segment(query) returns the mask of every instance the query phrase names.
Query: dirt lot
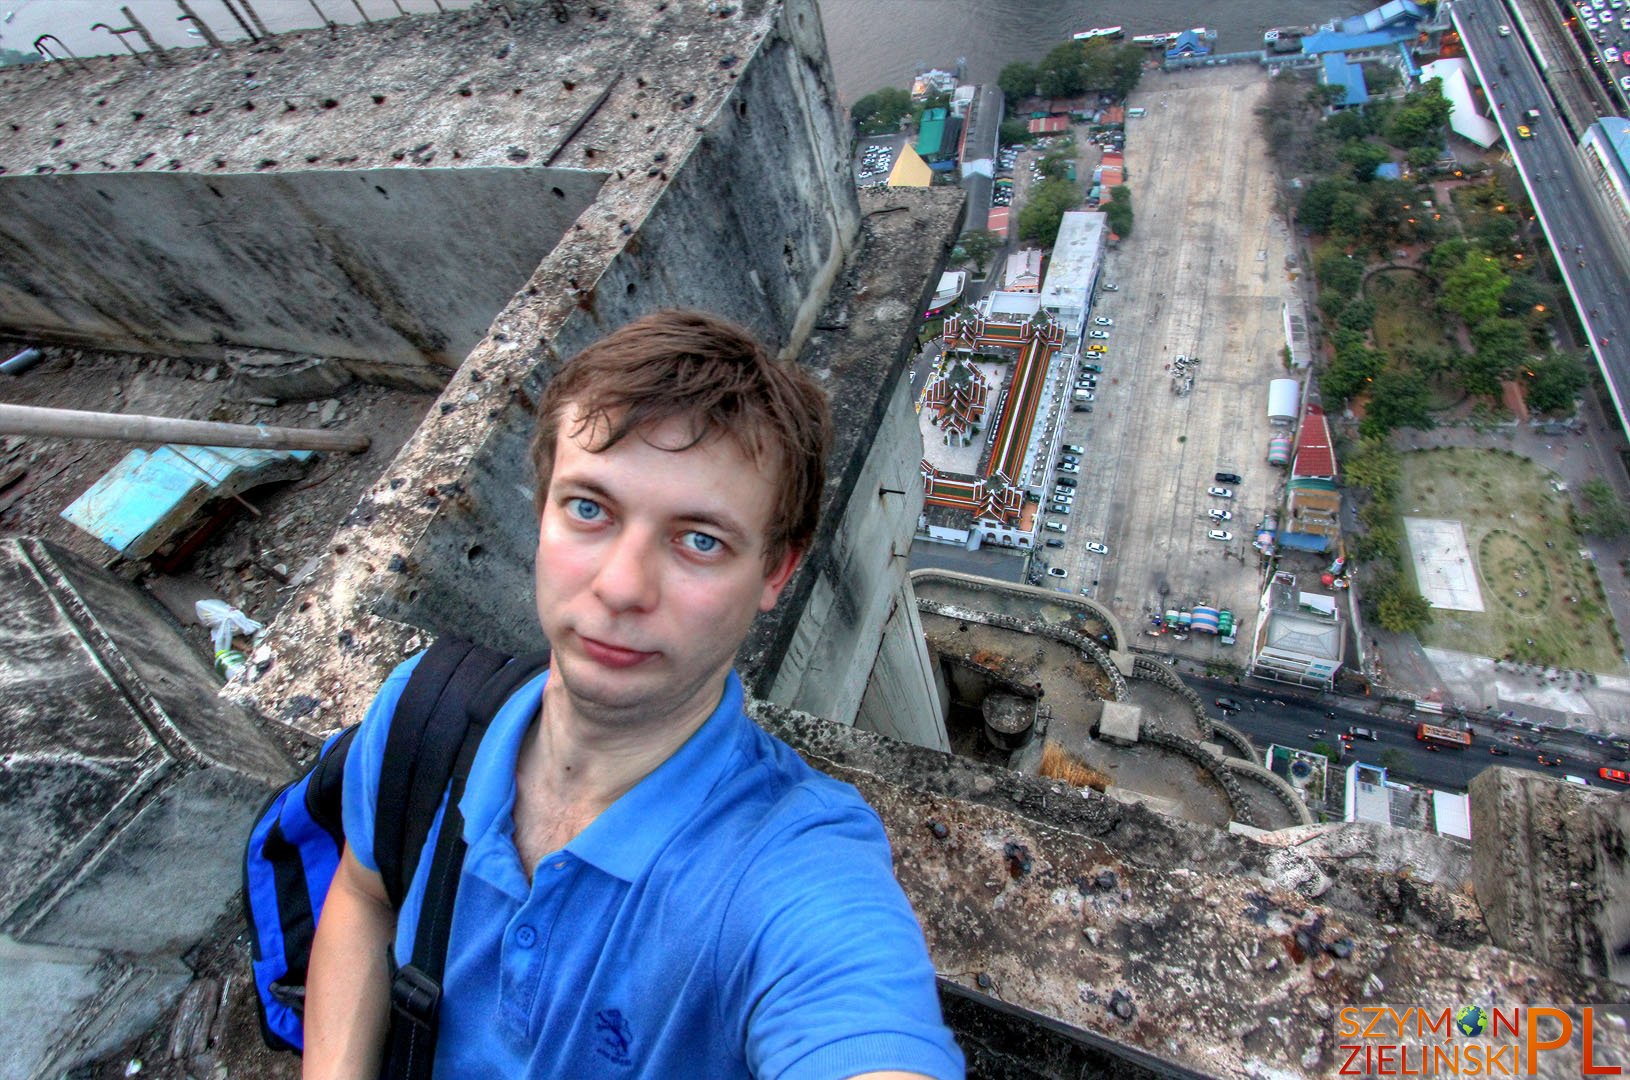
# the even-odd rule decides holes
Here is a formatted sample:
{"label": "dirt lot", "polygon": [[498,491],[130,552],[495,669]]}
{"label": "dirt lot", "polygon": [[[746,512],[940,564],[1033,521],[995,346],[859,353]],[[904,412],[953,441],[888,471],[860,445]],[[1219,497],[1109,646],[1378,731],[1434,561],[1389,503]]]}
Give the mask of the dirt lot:
{"label": "dirt lot", "polygon": [[[1123,618],[1129,634],[1145,627],[1150,612],[1205,602],[1231,609],[1241,620],[1241,645],[1228,651],[1206,637],[1170,645],[1186,655],[1243,661],[1260,594],[1261,560],[1249,543],[1264,512],[1276,504],[1282,475],[1264,463],[1271,428],[1266,419],[1267,382],[1284,375],[1282,303],[1294,288],[1285,268],[1289,237],[1274,209],[1274,177],[1253,110],[1265,97],[1267,77],[1254,67],[1149,75],[1129,104],[1147,109],[1147,116],[1128,120],[1126,167],[1135,202],[1135,234],[1109,255],[1102,281],[1120,286],[1098,294],[1093,315],[1114,318],[1094,414],[1071,413],[1066,440],[1088,447],[1066,557],[1070,585],[1086,588]],[[1171,363],[1179,354],[1202,358],[1189,393],[1174,394]],[[1243,476],[1232,501],[1207,496],[1217,470]],[[1083,549],[1085,540],[1102,540],[1112,553],[1096,557]],[[1214,524],[1206,513],[1212,507],[1229,510],[1233,520]],[[1234,534],[1226,543],[1206,538],[1212,527]]]}
{"label": "dirt lot", "polygon": [[[358,431],[371,437],[370,449],[360,454],[318,454],[300,478],[252,489],[238,504],[205,507],[191,524],[202,527],[218,508],[224,511],[211,529],[204,530],[196,551],[161,573],[151,563],[123,564],[113,550],[58,515],[133,448],[131,443],[13,436],[0,441],[0,535],[49,539],[99,564],[118,564],[119,573],[139,579],[183,617],[193,598],[212,596],[227,600],[257,621],[268,622],[292,591],[286,584],[327,547],[329,537],[417,426],[434,395],[349,383],[328,399],[267,404],[236,384],[228,365],[140,355],[47,348],[47,358],[20,376],[0,376],[0,400],[11,404],[289,427],[326,427]],[[6,356],[24,343],[0,342]],[[205,648],[202,629],[189,629]]]}

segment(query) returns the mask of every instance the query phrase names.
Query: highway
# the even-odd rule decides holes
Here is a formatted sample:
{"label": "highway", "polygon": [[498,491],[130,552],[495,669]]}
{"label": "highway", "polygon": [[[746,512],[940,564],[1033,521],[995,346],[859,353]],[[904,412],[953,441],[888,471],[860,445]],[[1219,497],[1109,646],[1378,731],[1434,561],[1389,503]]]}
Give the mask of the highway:
{"label": "highway", "polygon": [[[1550,244],[1615,405],[1621,425],[1630,431],[1630,300],[1623,285],[1630,276],[1630,251],[1622,221],[1610,213],[1579,150],[1575,146],[1534,60],[1534,35],[1497,0],[1464,0],[1453,7],[1452,16],[1479,79],[1495,107],[1494,114]],[[1519,138],[1518,125],[1528,124],[1533,137]],[[1538,111],[1537,122],[1524,119],[1529,109]],[[1509,37],[1498,34],[1502,24],[1513,28]]]}
{"label": "highway", "polygon": [[[1569,774],[1586,777],[1593,786],[1613,786],[1598,776],[1600,766],[1628,768],[1618,750],[1589,736],[1567,731],[1541,730],[1517,721],[1472,722],[1473,744],[1469,749],[1432,751],[1415,738],[1416,724],[1425,718],[1405,716],[1400,709],[1389,707],[1379,711],[1371,699],[1330,694],[1310,694],[1287,687],[1268,688],[1255,683],[1243,684],[1195,675],[1182,676],[1207,704],[1209,713],[1249,735],[1261,750],[1271,743],[1310,749],[1321,741],[1340,747],[1339,735],[1354,726],[1375,731],[1377,740],[1355,739],[1341,763],[1342,768],[1356,760],[1373,765],[1387,764],[1391,779],[1464,793],[1473,777],[1491,765],[1525,769],[1557,779]],[[1232,699],[1243,707],[1229,715],[1213,703],[1220,697]],[[1543,753],[1550,760],[1562,758],[1561,766],[1541,766],[1537,758]],[[1393,750],[1397,753],[1397,765],[1381,760]],[[1491,746],[1508,751],[1506,755],[1491,754]]]}

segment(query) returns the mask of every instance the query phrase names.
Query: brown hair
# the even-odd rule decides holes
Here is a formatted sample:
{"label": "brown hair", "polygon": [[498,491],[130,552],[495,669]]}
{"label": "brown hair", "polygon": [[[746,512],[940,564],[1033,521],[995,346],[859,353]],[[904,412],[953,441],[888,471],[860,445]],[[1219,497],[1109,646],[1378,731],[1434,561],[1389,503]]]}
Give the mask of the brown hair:
{"label": "brown hair", "polygon": [[568,405],[576,405],[582,421],[570,437],[588,429],[606,432],[593,452],[608,450],[630,434],[679,417],[690,424],[690,441],[670,450],[683,451],[716,436],[730,437],[748,458],[776,480],[776,496],[766,538],[766,566],[774,566],[789,548],[806,551],[816,527],[832,435],[827,398],[812,376],[794,364],[775,361],[748,332],[728,321],[697,311],[664,310],[631,322],[581,351],[553,375],[539,403],[536,430],[531,450],[536,479],[535,506],[541,514],[547,497],[562,420]]}

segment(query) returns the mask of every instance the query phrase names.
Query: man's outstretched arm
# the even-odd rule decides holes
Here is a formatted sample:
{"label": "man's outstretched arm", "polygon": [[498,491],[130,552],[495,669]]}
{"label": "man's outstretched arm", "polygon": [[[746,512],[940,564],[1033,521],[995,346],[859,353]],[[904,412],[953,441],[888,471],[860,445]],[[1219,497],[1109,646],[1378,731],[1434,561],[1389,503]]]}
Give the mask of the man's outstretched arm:
{"label": "man's outstretched arm", "polygon": [[388,1023],[389,981],[387,950],[393,942],[396,918],[379,875],[365,868],[346,847],[330,887],[312,946],[304,1021],[303,1080],[373,1080],[378,1077]]}

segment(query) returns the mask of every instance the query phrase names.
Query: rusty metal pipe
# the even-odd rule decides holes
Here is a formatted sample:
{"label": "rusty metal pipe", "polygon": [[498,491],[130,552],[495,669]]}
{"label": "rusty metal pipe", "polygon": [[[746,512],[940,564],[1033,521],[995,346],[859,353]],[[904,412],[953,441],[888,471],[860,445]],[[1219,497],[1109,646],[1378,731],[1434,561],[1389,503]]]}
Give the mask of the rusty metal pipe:
{"label": "rusty metal pipe", "polygon": [[360,452],[369,448],[369,437],[349,432],[196,421],[144,415],[109,413],[0,404],[0,434],[213,446],[228,446],[273,449],[303,449]]}

